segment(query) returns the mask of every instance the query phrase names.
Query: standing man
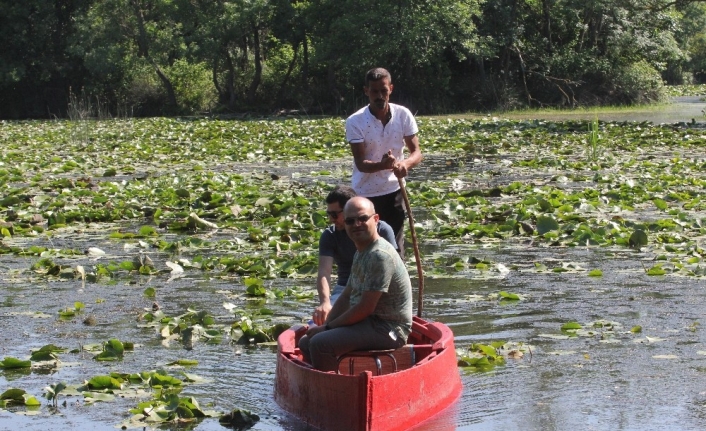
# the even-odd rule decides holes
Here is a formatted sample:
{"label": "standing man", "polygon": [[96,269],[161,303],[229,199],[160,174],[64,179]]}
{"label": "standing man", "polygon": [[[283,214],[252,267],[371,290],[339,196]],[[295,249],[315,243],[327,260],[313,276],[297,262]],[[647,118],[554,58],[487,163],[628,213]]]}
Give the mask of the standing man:
{"label": "standing man", "polygon": [[411,330],[412,320],[412,292],[411,283],[404,263],[392,245],[380,237],[376,231],[379,218],[371,201],[362,197],[355,197],[350,199],[344,208],[345,229],[357,249],[346,288],[334,304],[324,326],[311,326],[298,343],[306,361],[319,370],[332,371],[337,369],[339,356],[350,351],[374,349],[395,349],[404,345]]}
{"label": "standing man", "polygon": [[[393,89],[391,75],[385,68],[374,68],[366,73],[364,91],[370,103],[346,119],[346,139],[350,144],[354,160],[352,185],[357,194],[368,198],[372,201],[381,220],[386,221],[394,231],[400,256],[404,258],[404,234],[403,230],[405,215],[404,203],[398,180],[407,176],[410,170],[423,160],[417,135],[418,129],[415,118],[407,108],[388,102]],[[410,152],[405,160],[403,152],[405,146]]]}
{"label": "standing man", "polygon": [[[315,309],[312,317],[315,324],[322,325],[326,320],[334,302],[343,291],[347,283],[356,249],[355,245],[346,232],[343,214],[343,208],[350,199],[357,195],[351,187],[343,185],[338,185],[326,196],[327,213],[329,220],[334,223],[324,230],[319,240],[319,258],[317,282],[317,287],[320,303]],[[377,226],[377,233],[396,247],[395,238],[392,228],[385,222],[380,221]],[[331,288],[331,278],[332,268],[334,261],[337,266],[337,283],[335,288]]]}

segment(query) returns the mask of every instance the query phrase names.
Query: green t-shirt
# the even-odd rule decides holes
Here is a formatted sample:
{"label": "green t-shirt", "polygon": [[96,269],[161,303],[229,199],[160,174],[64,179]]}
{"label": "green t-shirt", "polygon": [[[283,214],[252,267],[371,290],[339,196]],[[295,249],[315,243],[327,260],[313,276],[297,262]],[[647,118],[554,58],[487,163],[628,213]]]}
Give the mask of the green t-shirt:
{"label": "green t-shirt", "polygon": [[406,267],[394,247],[384,239],[378,238],[369,245],[365,250],[356,252],[353,261],[348,283],[351,287],[350,305],[353,306],[360,302],[363,291],[382,291],[383,293],[379,300],[373,313],[373,318],[376,325],[380,325],[385,332],[394,331],[397,336],[406,339],[411,330],[412,318],[412,291],[410,279]]}

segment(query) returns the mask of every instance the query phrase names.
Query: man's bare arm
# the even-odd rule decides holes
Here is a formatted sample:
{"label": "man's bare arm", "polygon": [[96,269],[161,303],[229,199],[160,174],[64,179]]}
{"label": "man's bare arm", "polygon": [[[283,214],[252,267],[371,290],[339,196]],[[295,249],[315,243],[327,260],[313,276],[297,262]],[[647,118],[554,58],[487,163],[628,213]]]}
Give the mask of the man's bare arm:
{"label": "man's bare arm", "polygon": [[331,286],[331,276],[333,264],[333,257],[329,256],[319,256],[318,272],[317,279],[317,289],[320,303],[321,304],[314,309],[313,320],[318,326],[325,322],[332,307],[330,302]]}
{"label": "man's bare arm", "polygon": [[392,155],[390,150],[386,156],[379,161],[374,161],[365,159],[364,148],[365,144],[357,144],[351,143],[350,145],[356,167],[360,172],[367,173],[372,173],[393,168],[396,162],[396,158]]}
{"label": "man's bare arm", "polygon": [[417,135],[416,134],[404,138],[406,146],[410,154],[404,159],[394,164],[393,171],[398,178],[402,178],[406,177],[411,169],[418,165],[422,161],[423,157]]}

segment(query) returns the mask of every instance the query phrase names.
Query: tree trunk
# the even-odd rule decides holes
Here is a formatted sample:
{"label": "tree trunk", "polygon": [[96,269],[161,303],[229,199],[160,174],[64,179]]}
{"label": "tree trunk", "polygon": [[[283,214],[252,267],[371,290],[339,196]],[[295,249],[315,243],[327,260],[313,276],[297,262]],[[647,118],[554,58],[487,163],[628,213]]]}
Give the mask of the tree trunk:
{"label": "tree trunk", "polygon": [[220,85],[218,78],[218,66],[220,59],[217,55],[212,61],[212,79],[214,86],[217,90],[219,102],[224,102],[226,98],[226,94],[224,89]]}
{"label": "tree trunk", "polygon": [[249,87],[247,99],[250,104],[254,104],[256,99],[256,92],[261,82],[262,74],[262,63],[259,32],[259,26],[252,23],[253,35],[253,48],[255,71],[250,87]]}
{"label": "tree trunk", "polygon": [[553,51],[552,35],[551,22],[550,15],[551,5],[549,5],[549,0],[543,0],[542,2],[544,21],[545,30],[547,42],[547,53],[551,55]]}
{"label": "tree trunk", "polygon": [[162,82],[167,92],[168,102],[168,107],[175,108],[177,107],[175,92],[173,86],[168,78],[162,71],[158,65],[154,61],[150,59],[155,70],[158,76]]}
{"label": "tree trunk", "polygon": [[232,57],[226,46],[225,52],[226,62],[228,72],[226,78],[226,86],[228,94],[228,108],[232,110],[235,106],[236,98],[236,92],[234,82],[235,76],[234,63]]}
{"label": "tree trunk", "polygon": [[303,55],[302,74],[301,79],[302,77],[302,83],[304,87],[308,93],[309,85],[308,87],[309,78],[308,74],[309,70],[309,58],[308,43],[307,38],[305,33],[303,40]]}
{"label": "tree trunk", "polygon": [[167,106],[172,109],[177,107],[176,97],[173,86],[168,78],[157,64],[151,57],[149,53],[149,43],[147,33],[145,27],[144,16],[141,9],[139,0],[131,0],[131,4],[137,21],[138,29],[138,56],[142,57],[149,61],[153,66],[167,93]]}
{"label": "tree trunk", "polygon": [[149,59],[148,40],[147,36],[144,21],[144,17],[140,5],[139,0],[131,0],[131,4],[133,8],[133,12],[137,21],[138,31],[138,36],[137,40],[138,48],[138,57]]}
{"label": "tree trunk", "polygon": [[299,47],[300,43],[297,41],[294,47],[294,52],[292,60],[289,65],[286,73],[280,85],[275,101],[275,108],[282,106],[282,101],[284,94],[285,87],[288,82],[294,67],[298,58]]}
{"label": "tree trunk", "polygon": [[334,110],[336,114],[339,114],[341,109],[341,96],[336,86],[335,73],[335,64],[334,60],[330,60],[328,64],[327,78],[329,89],[329,91],[333,98]]}

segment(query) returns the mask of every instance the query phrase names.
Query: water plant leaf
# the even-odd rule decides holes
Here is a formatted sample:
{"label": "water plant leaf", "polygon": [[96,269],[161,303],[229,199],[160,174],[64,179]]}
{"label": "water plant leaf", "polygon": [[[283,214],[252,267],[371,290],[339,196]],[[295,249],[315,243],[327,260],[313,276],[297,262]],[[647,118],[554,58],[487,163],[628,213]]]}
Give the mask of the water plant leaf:
{"label": "water plant leaf", "polygon": [[149,298],[154,298],[156,294],[156,291],[154,287],[147,287],[143,292],[144,295]]}
{"label": "water plant leaf", "polygon": [[0,361],[0,368],[7,369],[12,369],[31,368],[31,360],[22,360],[12,357],[5,357],[3,361]]}
{"label": "water plant leaf", "polygon": [[108,375],[104,375],[100,376],[96,376],[87,381],[86,384],[88,388],[96,390],[111,389],[122,389],[123,385],[119,380],[115,378]]}
{"label": "water plant leaf", "polygon": [[178,264],[173,262],[167,261],[164,264],[170,268],[172,273],[183,273],[184,271],[184,269]]}
{"label": "water plant leaf", "polygon": [[658,276],[665,275],[667,271],[663,268],[661,264],[658,264],[647,270],[646,274],[650,276]]}
{"label": "water plant leaf", "polygon": [[630,236],[628,243],[631,248],[636,248],[638,249],[647,245],[648,243],[648,237],[644,230],[640,229],[636,229]]}
{"label": "water plant leaf", "polygon": [[602,270],[598,269],[594,269],[594,270],[589,271],[588,276],[591,277],[601,277],[603,274]]}
{"label": "water plant leaf", "polygon": [[24,394],[23,397],[24,401],[24,405],[30,407],[36,407],[41,405],[41,403],[33,396],[29,394]]}
{"label": "water plant leaf", "polygon": [[500,291],[499,294],[501,298],[508,300],[519,300],[521,299],[519,295],[506,292],[507,291]]}
{"label": "water plant leaf", "polygon": [[255,425],[261,418],[257,415],[247,410],[236,408],[220,417],[218,422],[223,425],[232,428],[243,431],[248,429]]}
{"label": "water plant leaf", "polygon": [[147,226],[142,226],[139,230],[139,235],[143,237],[155,236],[159,235],[158,234],[156,230],[153,226],[149,226],[145,225]]}
{"label": "water plant leaf", "polygon": [[3,392],[0,396],[0,406],[2,408],[14,405],[39,406],[40,404],[33,395],[27,394],[25,390],[16,388],[10,388]]}
{"label": "water plant leaf", "polygon": [[46,399],[50,401],[56,406],[58,402],[58,396],[63,390],[67,388],[66,384],[62,382],[51,385],[44,388],[44,395],[43,395]]}
{"label": "water plant leaf", "polygon": [[122,342],[117,339],[111,339],[105,344],[105,349],[108,350],[112,351],[121,356],[124,352],[124,346]]}
{"label": "water plant leaf", "polygon": [[167,365],[174,365],[189,366],[193,366],[198,365],[198,361],[197,360],[185,359],[179,359],[166,364]]}
{"label": "water plant leaf", "polygon": [[563,331],[567,331],[578,330],[583,328],[584,327],[577,322],[567,322],[561,326],[561,330]]}
{"label": "water plant leaf", "polygon": [[544,235],[552,231],[559,229],[559,225],[557,221],[551,216],[545,215],[537,217],[537,233],[540,235]]}
{"label": "water plant leaf", "polygon": [[85,403],[89,404],[100,401],[103,402],[109,402],[115,400],[115,395],[107,393],[99,392],[88,391],[84,391],[83,394]]}
{"label": "water plant leaf", "polygon": [[36,362],[45,361],[58,360],[58,356],[54,352],[50,351],[44,351],[38,350],[40,351],[33,352],[30,357],[30,361]]}
{"label": "water plant leaf", "polygon": [[89,256],[96,257],[101,257],[106,255],[105,251],[99,248],[94,247],[90,247],[89,249],[88,247],[87,253]]}

